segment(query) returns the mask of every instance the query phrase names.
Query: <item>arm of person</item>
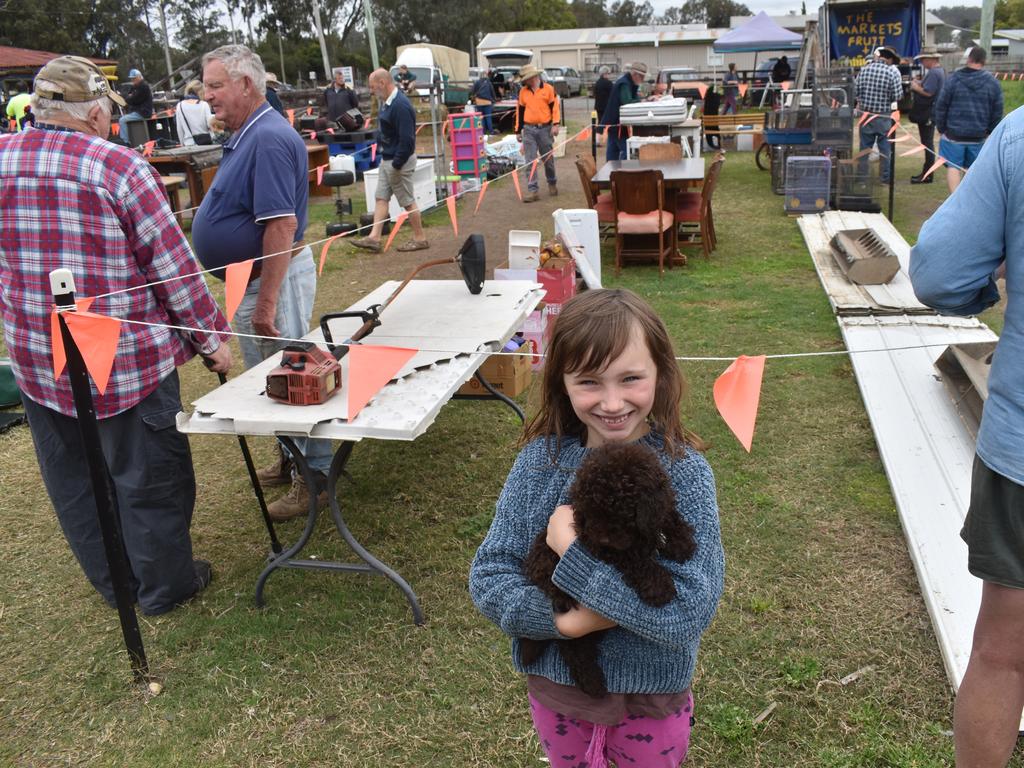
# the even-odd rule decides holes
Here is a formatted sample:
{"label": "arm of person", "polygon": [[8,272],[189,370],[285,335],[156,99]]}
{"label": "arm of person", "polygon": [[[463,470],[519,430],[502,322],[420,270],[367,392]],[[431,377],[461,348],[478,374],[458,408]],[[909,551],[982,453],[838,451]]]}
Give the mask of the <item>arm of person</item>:
{"label": "arm of person", "polygon": [[415,152],[415,144],[416,140],[415,111],[411,108],[397,110],[396,119],[396,127],[398,138],[398,142],[392,162],[392,166],[396,169],[401,169]]}
{"label": "arm of person", "polygon": [[[171,210],[157,171],[141,160],[125,177],[121,193],[117,201],[118,215],[140,272],[138,284],[152,284],[150,289],[167,316],[169,324],[203,331],[180,331],[198,353],[213,358],[218,349],[228,350],[218,331],[230,331],[230,326],[213,298],[201,273],[202,267],[195,257]],[[224,351],[220,357],[227,356],[225,371],[230,367],[230,351]]]}
{"label": "arm of person", "polygon": [[263,251],[264,258],[261,263],[260,287],[252,317],[252,323],[255,333],[264,336],[277,337],[281,334],[275,325],[276,309],[281,286],[287,273],[292,255],[291,251],[297,226],[297,221],[295,215],[284,215],[264,220]]}
{"label": "arm of person", "polygon": [[484,540],[477,551],[470,569],[469,590],[473,601],[482,614],[499,627],[507,636],[540,639],[562,638],[557,628],[551,601],[541,590],[527,580],[523,570],[523,561],[536,535],[529,525],[532,514],[533,495],[528,491],[539,471],[537,467],[539,453],[536,445],[526,447],[517,458],[509,474],[497,504],[494,520]]}
{"label": "arm of person", "polygon": [[631,587],[626,585],[617,569],[595,558],[575,539],[567,546],[553,575],[553,582],[580,604],[621,627],[659,645],[678,650],[687,648],[702,635],[714,616],[723,587],[724,571],[724,555],[721,542],[714,481],[710,468],[702,456],[696,454],[675,463],[671,474],[679,510],[695,530],[697,550],[691,559],[683,563],[666,560],[660,561],[671,573],[677,592],[675,599],[660,608],[642,602]]}
{"label": "arm of person", "polygon": [[[997,128],[957,190],[922,227],[916,244],[911,251],[909,274],[916,295],[921,302],[946,315],[976,315],[999,300],[995,273],[1005,258],[1005,227],[1007,216],[1008,187],[1006,168],[1021,168],[1021,141],[1000,143],[1006,128],[1005,122]],[[970,229],[970,245],[965,247],[964,236],[965,228]]]}
{"label": "arm of person", "polygon": [[525,126],[525,103],[523,97],[523,91],[520,91],[517,100],[515,127],[515,132],[520,139],[521,140],[524,124]]}

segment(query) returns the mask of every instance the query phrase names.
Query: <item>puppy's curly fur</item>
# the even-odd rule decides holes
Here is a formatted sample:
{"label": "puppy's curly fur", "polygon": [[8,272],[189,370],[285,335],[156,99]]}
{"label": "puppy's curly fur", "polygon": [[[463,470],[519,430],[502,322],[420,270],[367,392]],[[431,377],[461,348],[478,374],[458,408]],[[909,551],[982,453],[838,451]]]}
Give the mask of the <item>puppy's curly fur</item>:
{"label": "puppy's curly fur", "polygon": [[[669,478],[654,451],[636,443],[610,443],[592,451],[579,467],[570,492],[578,541],[591,555],[617,568],[626,584],[633,588],[642,601],[656,607],[669,603],[676,595],[675,585],[668,570],[656,560],[658,555],[682,563],[693,556],[696,548],[692,528],[676,511],[676,497]],[[599,644],[604,632],[595,632],[576,639],[555,642],[578,687],[593,698],[608,694],[603,673],[598,663]],[[546,545],[546,529],[538,534],[524,562],[525,576],[550,597],[556,613],[566,612],[578,604],[550,581],[560,558]],[[525,638],[520,641],[521,661],[527,666],[540,658],[550,641]]]}

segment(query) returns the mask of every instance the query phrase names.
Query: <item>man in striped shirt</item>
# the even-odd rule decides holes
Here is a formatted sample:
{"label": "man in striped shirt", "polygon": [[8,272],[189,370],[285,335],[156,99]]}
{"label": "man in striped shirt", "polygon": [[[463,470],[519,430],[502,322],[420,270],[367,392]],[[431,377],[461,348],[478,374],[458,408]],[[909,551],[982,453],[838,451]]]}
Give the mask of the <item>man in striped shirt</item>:
{"label": "man in striped shirt", "polygon": [[193,559],[189,531],[196,491],[188,440],[174,428],[181,403],[176,369],[198,353],[208,358],[214,371],[228,371],[232,354],[216,332],[228,329],[169,206],[157,172],[135,151],[107,142],[113,102],[125,104],[90,60],[64,55],[45,65],[35,78],[33,105],[38,121],[35,128],[0,139],[0,303],[6,341],[32,433],[42,477],[70,547],[93,586],[113,607],[114,595],[67,373],[54,378],[50,331],[52,299],[48,275],[53,269],[69,268],[75,278],[78,298],[93,298],[92,311],[124,320],[106,392],[93,394],[103,452],[115,492],[122,535],[138,603],[145,614],[163,614],[203,590],[212,577],[210,563]]}

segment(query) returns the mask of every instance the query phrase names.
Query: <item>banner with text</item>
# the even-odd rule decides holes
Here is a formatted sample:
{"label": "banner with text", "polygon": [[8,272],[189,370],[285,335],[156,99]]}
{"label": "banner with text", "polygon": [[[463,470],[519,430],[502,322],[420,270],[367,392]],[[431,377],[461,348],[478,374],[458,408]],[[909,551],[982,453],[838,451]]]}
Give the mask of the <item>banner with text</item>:
{"label": "banner with text", "polygon": [[874,49],[884,46],[892,48],[902,57],[912,58],[921,51],[921,4],[878,7],[864,6],[832,6],[829,10],[830,59],[843,60],[851,66],[861,66],[871,60]]}

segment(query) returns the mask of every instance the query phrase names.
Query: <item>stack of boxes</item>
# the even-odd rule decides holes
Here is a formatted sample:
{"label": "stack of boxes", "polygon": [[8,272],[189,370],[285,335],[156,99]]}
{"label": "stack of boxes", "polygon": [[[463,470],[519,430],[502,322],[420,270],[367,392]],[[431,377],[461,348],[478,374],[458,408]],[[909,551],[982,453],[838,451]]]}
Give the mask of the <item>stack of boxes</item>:
{"label": "stack of boxes", "polygon": [[487,172],[486,154],[481,115],[477,113],[456,113],[448,116],[448,132],[453,162],[453,173],[458,176],[463,187],[471,190],[478,189]]}
{"label": "stack of boxes", "polygon": [[[560,312],[563,304],[576,294],[576,273],[574,260],[566,255],[552,256],[541,266],[541,232],[512,230],[509,233],[509,260],[494,269],[494,280],[524,280],[541,284],[545,290],[544,300],[526,319],[523,326],[504,348],[504,352],[521,351],[519,355],[496,355],[488,358],[480,367],[481,374],[502,394],[513,397],[523,392],[529,385],[532,372],[540,371],[543,367],[545,349],[554,320]],[[475,379],[471,379],[459,390],[459,394],[488,395]]]}

